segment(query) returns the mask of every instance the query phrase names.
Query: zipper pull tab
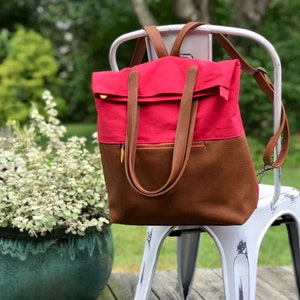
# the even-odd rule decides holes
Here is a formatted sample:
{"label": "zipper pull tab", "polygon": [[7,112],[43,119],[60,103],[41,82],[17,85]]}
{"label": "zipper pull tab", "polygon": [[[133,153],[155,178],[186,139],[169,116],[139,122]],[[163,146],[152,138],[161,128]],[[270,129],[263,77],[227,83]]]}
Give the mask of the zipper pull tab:
{"label": "zipper pull tab", "polygon": [[122,164],[124,160],[125,150],[125,144],[120,144],[120,161]]}

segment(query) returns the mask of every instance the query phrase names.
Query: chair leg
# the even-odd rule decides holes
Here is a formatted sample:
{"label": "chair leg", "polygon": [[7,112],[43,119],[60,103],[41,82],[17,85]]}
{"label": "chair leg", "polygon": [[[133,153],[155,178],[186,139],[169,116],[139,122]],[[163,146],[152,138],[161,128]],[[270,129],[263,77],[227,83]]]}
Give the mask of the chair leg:
{"label": "chair leg", "polygon": [[168,235],[172,231],[173,226],[151,226],[147,228],[146,238],[146,242],[145,244],[143,258],[140,271],[138,282],[136,289],[134,300],[147,300],[149,297],[153,281],[158,258],[161,246],[163,242]]}
{"label": "chair leg", "polygon": [[234,226],[222,227],[224,226],[218,227],[213,226],[209,227],[204,226],[211,235],[218,246],[222,261],[222,268],[224,288],[225,298],[227,300],[255,300],[257,265],[258,253],[260,245],[260,237],[252,231],[250,236],[246,234],[252,228],[244,228],[248,225],[238,227]]}
{"label": "chair leg", "polygon": [[292,220],[288,222],[287,221],[286,226],[288,234],[289,242],[291,253],[292,260],[296,283],[297,288],[298,292],[298,296],[300,297],[300,242],[299,233],[300,235],[298,223],[294,219],[290,219]]}
{"label": "chair leg", "polygon": [[192,232],[190,233],[184,233],[180,235],[177,239],[177,252],[178,274],[178,278],[180,291],[182,300],[187,298],[192,280],[193,280],[195,271],[198,254],[200,236],[200,232]]}

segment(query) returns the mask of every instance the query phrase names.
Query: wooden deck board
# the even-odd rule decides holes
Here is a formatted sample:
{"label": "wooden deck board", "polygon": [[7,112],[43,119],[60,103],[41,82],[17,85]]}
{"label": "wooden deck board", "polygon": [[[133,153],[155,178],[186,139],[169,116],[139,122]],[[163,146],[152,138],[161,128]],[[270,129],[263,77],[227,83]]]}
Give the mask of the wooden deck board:
{"label": "wooden deck board", "polygon": [[[294,300],[298,299],[293,272],[291,267],[259,267],[258,272],[257,281],[256,300],[263,300],[267,299],[278,300]],[[195,275],[194,283],[190,292],[189,300],[220,300],[224,299],[221,269],[197,269]],[[138,273],[113,273],[111,276],[107,286],[97,300],[132,300],[134,297],[134,293],[138,278]],[[178,284],[177,283],[177,273],[174,269],[170,271],[156,271],[151,293],[149,300],[180,300]]]}
{"label": "wooden deck board", "polygon": [[277,290],[280,294],[277,299],[297,299],[296,288],[293,272],[288,272],[282,268],[276,268],[266,267],[259,269],[258,275],[257,288],[257,293],[261,293],[263,297],[262,298],[266,299],[266,294],[263,289],[264,288],[260,289],[260,283],[263,282],[268,286],[271,287],[271,291]]}

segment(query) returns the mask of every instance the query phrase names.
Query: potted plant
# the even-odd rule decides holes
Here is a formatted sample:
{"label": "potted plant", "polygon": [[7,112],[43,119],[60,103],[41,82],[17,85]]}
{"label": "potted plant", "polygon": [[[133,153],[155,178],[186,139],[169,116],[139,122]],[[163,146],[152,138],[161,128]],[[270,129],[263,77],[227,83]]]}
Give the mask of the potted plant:
{"label": "potted plant", "polygon": [[107,197],[98,148],[94,152],[87,150],[85,138],[74,136],[66,138],[66,129],[59,121],[55,102],[49,91],[44,91],[43,96],[45,103],[45,117],[33,106],[29,123],[21,129],[12,122],[5,128],[8,133],[0,135],[0,299],[81,299],[96,299],[108,280],[112,268],[113,250],[108,214]]}

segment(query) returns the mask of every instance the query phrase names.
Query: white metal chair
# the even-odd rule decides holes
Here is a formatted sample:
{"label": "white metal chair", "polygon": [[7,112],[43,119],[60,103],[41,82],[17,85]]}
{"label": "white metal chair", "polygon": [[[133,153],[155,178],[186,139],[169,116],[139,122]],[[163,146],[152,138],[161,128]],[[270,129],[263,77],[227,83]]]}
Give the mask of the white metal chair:
{"label": "white metal chair", "polygon": [[[280,180],[281,172],[280,168],[274,170],[274,185],[259,185],[259,199],[258,206],[247,222],[239,226],[148,226],[143,258],[134,300],[145,300],[149,297],[161,246],[166,237],[170,235],[177,235],[178,276],[181,298],[187,300],[189,291],[193,278],[196,264],[201,232],[205,231],[209,233],[218,247],[221,257],[225,299],[230,300],[236,299],[255,300],[257,265],[260,244],[269,227],[276,223],[285,223],[287,228],[294,269],[299,297],[300,289],[300,241],[299,237],[300,215],[300,200],[299,191],[293,187],[281,186]],[[212,48],[211,37],[212,33],[220,33],[247,38],[256,42],[265,49],[271,58],[274,66],[274,132],[278,129],[281,115],[281,66],[279,57],[273,46],[263,37],[255,32],[238,28],[210,25],[204,25],[196,28],[186,38],[181,48],[181,54],[204,59],[212,60]],[[147,36],[144,30],[138,30],[123,35],[116,39],[111,48],[110,55],[110,62],[112,70],[118,70],[116,55],[118,47],[124,42],[141,37]],[[178,32],[183,25],[158,26],[166,43],[167,48],[171,46]],[[148,60],[156,59],[156,55],[149,42],[147,45]],[[280,150],[280,142],[273,153],[276,158]]]}

